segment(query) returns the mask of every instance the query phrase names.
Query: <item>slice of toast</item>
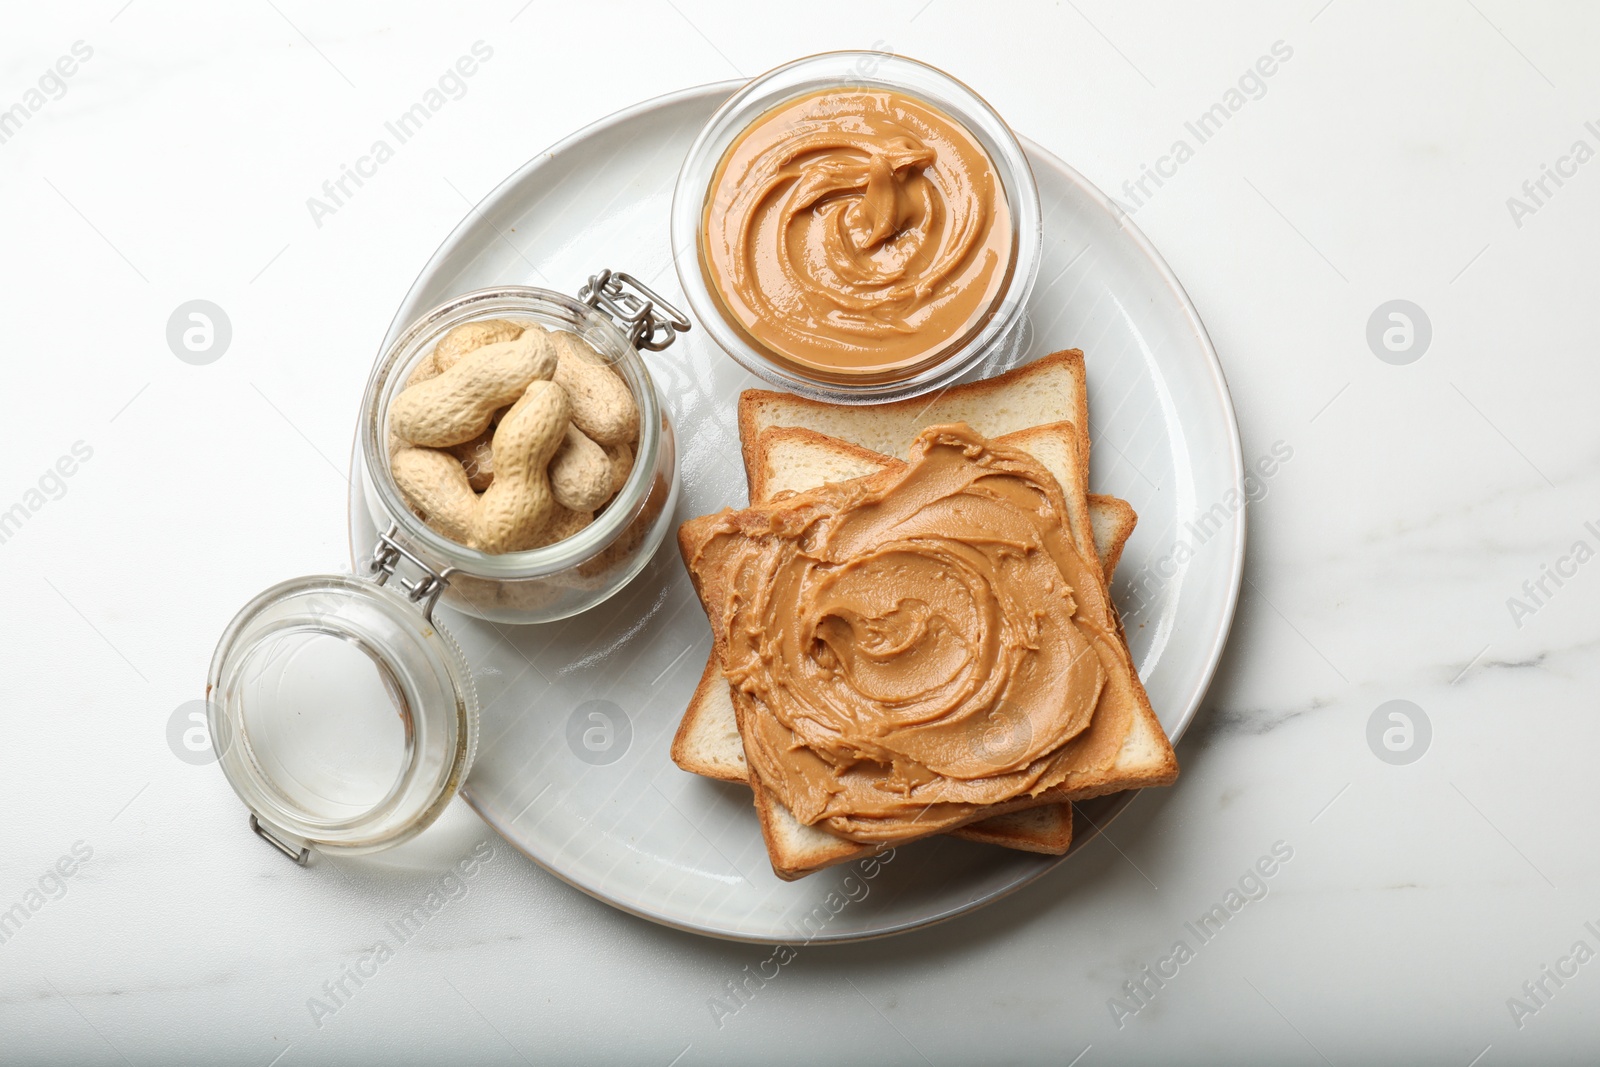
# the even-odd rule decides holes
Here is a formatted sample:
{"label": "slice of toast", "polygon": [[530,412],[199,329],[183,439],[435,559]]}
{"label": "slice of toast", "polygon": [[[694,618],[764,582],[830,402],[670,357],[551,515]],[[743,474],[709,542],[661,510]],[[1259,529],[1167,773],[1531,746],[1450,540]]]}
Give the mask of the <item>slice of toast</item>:
{"label": "slice of toast", "polygon": [[[1133,697],[1105,716],[1097,715],[1098,725],[1085,740],[1084,770],[1041,797],[1016,806],[1025,810],[989,817],[956,829],[967,836],[1037,851],[1060,853],[1070,839],[1070,809],[1059,801],[1091,797],[1128,788],[1169,783],[1176,776],[1176,764],[1168,744],[1135,679]],[[904,464],[803,430],[773,431],[751,451],[752,500],[795,490],[804,485]],[[674,745],[674,757],[684,768],[722,778],[743,777],[742,746],[727,685],[715,663],[709,666]],[[848,842],[823,829],[801,825],[757,782],[751,782],[775,870],[788,879],[871,852],[870,846]],[[1096,528],[1103,534],[1105,560],[1114,562],[1134,518],[1131,508],[1114,498],[1098,498],[1095,511],[1089,510],[1072,426],[1032,427],[1033,451],[1046,453],[1052,462],[1036,456],[1082,504],[1088,520],[1081,525],[1086,537]],[[692,521],[679,535],[686,547],[695,538]],[[801,468],[810,467],[810,476],[800,479]],[[1043,809],[1033,805],[1056,800]],[[1070,370],[1074,361],[1060,360]]]}
{"label": "slice of toast", "polygon": [[1129,503],[1114,496],[1090,493],[1088,497],[1088,509],[1092,538],[1108,587],[1120,561],[1121,554],[1137,522],[1137,514]]}
{"label": "slice of toast", "polygon": [[[1072,349],[1053,353],[997,377],[951,387],[932,396],[878,405],[844,406],[813,401],[786,393],[747,389],[741,396],[738,416],[745,469],[752,489],[765,472],[758,470],[760,434],[774,427],[804,428],[831,436],[858,447],[890,456],[904,455],[912,438],[929,424],[962,420],[982,435],[998,440],[1018,433],[1039,432],[1045,424],[1066,420],[1077,429],[1076,454],[1080,477],[1074,488],[1053,469],[1067,494],[1070,515],[1076,527],[1082,512],[1089,512],[1087,488],[1090,447],[1087,429],[1087,382],[1082,350]],[[1103,527],[1136,519],[1131,506],[1114,498],[1100,497],[1099,520],[1090,512],[1085,536],[1073,531],[1081,552],[1093,551],[1092,534],[1096,522]],[[1113,568],[1121,555],[1120,543],[1109,561]],[[1030,448],[1025,442],[1007,440],[1013,447]],[[1035,456],[1049,468],[1050,454]],[[1083,494],[1081,508],[1074,503],[1078,492]],[[1159,726],[1152,717],[1141,727]]]}
{"label": "slice of toast", "polygon": [[[1008,812],[1095,796],[1127,788],[1170,783],[1176,777],[1177,765],[1126,651],[1119,643],[1112,648],[1115,662],[1087,728],[1060,750],[1062,776],[1053,787],[1033,795],[1021,794],[1008,800],[965,812],[944,805],[932,813],[925,832],[896,832],[896,845]],[[752,773],[750,783],[774,870],[781,877],[793,879],[827,865],[872,852],[873,838],[857,838],[855,849],[839,842],[848,836],[834,827],[806,827],[796,823],[764,781]],[[757,514],[724,512],[684,522],[679,531],[680,548],[712,626],[718,656],[722,654],[727,635],[715,624],[723,618],[733,575],[724,565],[739,537],[738,524],[762,521]],[[1090,573],[1097,588],[1081,590],[1106,615],[1101,624],[1114,624],[1114,617],[1098,567]],[[817,488],[779,506],[789,510],[830,498],[826,488]],[[742,737],[749,727],[743,720],[749,712],[734,695],[734,709]],[[867,480],[888,485],[900,472],[887,468]],[[1059,496],[1062,513],[1066,518],[1065,500]]]}
{"label": "slice of toast", "polygon": [[[868,475],[903,462],[813,431],[791,427],[777,427],[763,431],[749,491],[752,502],[764,502],[826,482],[844,481]],[[748,770],[728,686],[715,655],[711,656],[675,738],[671,755],[682,769],[719,780],[747,782]],[[1071,812],[1069,804],[1056,804],[993,816],[952,831],[955,837],[1052,855],[1064,852],[1071,839]],[[1107,585],[1138,518],[1130,505],[1116,497],[1089,496],[1088,519],[1081,527],[1092,532],[1091,550],[1101,560]],[[1031,452],[1062,481],[1075,482],[1075,428],[1067,423],[1038,427],[1001,438],[1000,442]],[[816,830],[776,815],[770,819],[774,833],[792,843]],[[860,847],[848,842],[847,859]],[[1068,494],[1070,509],[1075,494]]]}
{"label": "slice of toast", "polygon": [[738,411],[739,430],[747,476],[754,487],[760,434],[773,426],[804,427],[890,457],[904,457],[917,434],[930,425],[964,422],[981,435],[992,440],[1022,430],[1065,421],[1073,424],[1078,434],[1076,449],[1083,487],[1088,485],[1089,444],[1086,376],[1082,351],[1071,349],[1048,355],[997,377],[950,387],[930,396],[874,405],[846,406],[810,400],[787,393],[748,389],[741,394]]}
{"label": "slice of toast", "polygon": [[[828,482],[844,481],[903,466],[904,462],[813,431],[792,427],[781,427],[764,430],[750,488],[751,502],[763,503]],[[711,657],[671,748],[674,761],[684,770],[725,781],[746,781],[747,769],[721,664]],[[1130,504],[1113,496],[1088,495],[1088,527],[1091,532],[1091,550],[1101,561],[1105,581],[1109,586],[1123,549],[1136,524],[1137,516]],[[1072,427],[1058,423],[1055,428],[1034,428],[1000,438],[997,442],[1030,451],[1050,470],[1070,470],[1071,456],[1066,448],[1057,453],[1042,445],[1049,433],[1072,435]]]}

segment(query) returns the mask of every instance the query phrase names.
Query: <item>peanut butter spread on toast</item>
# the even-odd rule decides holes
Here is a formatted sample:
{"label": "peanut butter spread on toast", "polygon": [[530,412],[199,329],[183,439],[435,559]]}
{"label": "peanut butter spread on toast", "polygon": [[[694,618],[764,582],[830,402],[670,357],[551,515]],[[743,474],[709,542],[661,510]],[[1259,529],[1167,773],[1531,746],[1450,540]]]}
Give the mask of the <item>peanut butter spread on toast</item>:
{"label": "peanut butter spread on toast", "polygon": [[1065,780],[1073,769],[1114,760],[1137,679],[1118,634],[1097,559],[1082,556],[1068,529],[1063,491],[1037,460],[1022,452],[993,445],[962,424],[926,429],[916,440],[907,467],[790,496],[770,504],[707,517],[704,529],[684,539],[685,557],[713,620],[751,768],[799,820],[862,842],[898,842],[969,821],[996,804],[1025,802]]}

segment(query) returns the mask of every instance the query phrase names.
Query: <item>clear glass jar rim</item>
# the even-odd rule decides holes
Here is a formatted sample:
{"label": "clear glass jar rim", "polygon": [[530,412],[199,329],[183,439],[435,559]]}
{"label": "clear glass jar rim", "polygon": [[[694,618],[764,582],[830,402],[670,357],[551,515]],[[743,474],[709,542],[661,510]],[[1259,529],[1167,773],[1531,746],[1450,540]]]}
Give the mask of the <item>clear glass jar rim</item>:
{"label": "clear glass jar rim", "polygon": [[[1042,255],[1042,211],[1030,162],[1015,132],[985,99],[960,80],[931,64],[889,52],[847,50],[817,53],[783,64],[752,79],[721,104],[696,137],[680,170],[671,211],[672,247],[695,247],[695,256],[677,256],[677,274],[691,308],[719,348],[758,376],[808,395],[840,403],[872,403],[918,396],[958,378],[996,350],[1023,319]],[[705,281],[700,263],[700,218],[711,174],[743,124],[728,125],[729,117],[747,108],[757,113],[824,86],[817,83],[790,84],[764,98],[761,90],[772,82],[819,66],[818,75],[834,75],[834,66],[852,62],[905,67],[934,77],[957,101],[927,101],[950,112],[984,142],[999,171],[1013,217],[1015,258],[1009,284],[996,300],[990,320],[962,346],[908,379],[859,384],[841,383],[810,377],[782,364],[745,340],[727,319]],[[920,98],[927,95],[914,86],[903,85],[875,70],[835,79],[836,84],[897,89]]]}
{"label": "clear glass jar rim", "polygon": [[[206,705],[220,769],[247,808],[268,827],[319,847],[371,852],[401,843],[430,826],[463,783],[476,756],[479,714],[476,687],[462,649],[448,632],[420,611],[417,604],[375,581],[352,575],[311,575],[287,580],[259,593],[238,611],[220,638],[209,667]],[[248,720],[245,670],[259,650],[305,629],[304,624],[271,619],[271,613],[302,598],[312,602],[309,609],[330,637],[366,636],[365,649],[378,657],[411,711],[414,735],[407,760],[385,796],[365,809],[340,818],[322,817],[299,806],[256,759],[259,738],[253,737]],[[414,688],[417,669],[423,669],[452,706],[442,706]]]}

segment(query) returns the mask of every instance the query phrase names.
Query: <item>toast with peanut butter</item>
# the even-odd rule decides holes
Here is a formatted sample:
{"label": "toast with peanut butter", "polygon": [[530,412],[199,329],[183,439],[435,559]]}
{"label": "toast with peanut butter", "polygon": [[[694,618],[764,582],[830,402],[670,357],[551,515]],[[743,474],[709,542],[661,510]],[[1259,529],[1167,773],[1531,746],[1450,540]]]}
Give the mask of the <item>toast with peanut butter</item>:
{"label": "toast with peanut butter", "polygon": [[[777,426],[762,432],[750,489],[750,500],[760,503],[829,482],[848,481],[904,462],[807,429]],[[747,781],[748,771],[727,682],[715,655],[711,656],[675,738],[671,755],[683,770],[726,781]],[[960,838],[1052,855],[1064,852],[1071,842],[1071,805],[1059,804],[987,818],[952,831]],[[997,440],[1032,453],[1055,475],[1067,493],[1069,512],[1082,487],[1075,455],[1076,429],[1071,423],[1058,423],[1005,436]],[[1091,531],[1092,545],[1108,585],[1137,518],[1129,504],[1114,497],[1087,495],[1089,516],[1080,528]],[[785,839],[798,839],[800,831],[790,830]],[[831,846],[819,839],[818,844],[832,852]]]}
{"label": "toast with peanut butter", "polygon": [[[1173,779],[1176,764],[1126,653],[1096,553],[1076,547],[1094,521],[1070,522],[1071,508],[1056,477],[1031,454],[985,441],[965,426],[949,426],[923,434],[911,465],[893,460],[877,475],[796,494],[772,505],[691,520],[680,531],[680,546],[713,625],[717,652],[735,683],[732,704],[753,773],[750,777],[775,870],[790,878],[878,847],[961,827],[1001,814]],[[776,657],[810,671],[815,657],[835,664],[816,676],[848,697],[860,683],[873,695],[899,671],[920,686],[928,678],[989,679],[996,670],[947,658],[975,627],[984,656],[1003,655],[1004,701],[976,717],[964,710],[947,721],[911,719],[912,727],[875,729],[842,742],[810,718],[768,714],[808,688],[762,666]],[[751,655],[750,640],[792,643],[796,635],[764,624],[767,617],[790,617],[793,603],[772,614],[760,552],[794,552],[792,540],[814,524],[856,541],[896,587],[923,569],[937,579],[908,600],[873,577],[859,588],[878,607],[803,605],[822,627],[812,646]],[[951,576],[973,566],[999,568],[971,589],[1005,598],[1002,623],[1026,622],[1020,644],[1001,644],[981,619],[962,628],[967,594],[952,593]],[[847,526],[864,515],[885,517],[907,538],[880,550],[871,531]],[[1055,459],[1072,464],[1064,480],[1082,492],[1071,429],[1053,431],[1066,445]],[[894,646],[896,626],[908,626],[927,646],[902,657]],[[825,569],[824,596],[833,597],[850,582],[848,569]],[[755,474],[758,492],[787,493],[765,474]],[[919,500],[914,509],[926,532],[915,537],[907,500]],[[1039,829],[1037,814],[1009,830],[1013,835]],[[827,717],[834,704],[825,699],[806,715]],[[867,708],[900,707],[869,695]],[[958,566],[939,555],[966,554]],[[680,743],[696,736],[688,721]],[[1047,570],[1011,574],[1025,565]]]}

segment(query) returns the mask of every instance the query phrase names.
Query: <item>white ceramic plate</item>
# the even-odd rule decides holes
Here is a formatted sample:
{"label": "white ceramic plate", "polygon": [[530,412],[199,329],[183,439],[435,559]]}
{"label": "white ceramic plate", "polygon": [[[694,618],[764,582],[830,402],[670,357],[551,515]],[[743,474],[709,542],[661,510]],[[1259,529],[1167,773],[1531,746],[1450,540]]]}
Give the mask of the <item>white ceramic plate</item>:
{"label": "white ceramic plate", "polygon": [[[545,626],[497,627],[447,612],[444,619],[473,665],[483,706],[480,754],[463,793],[481,816],[511,843],[569,883],[626,911],[685,930],[750,941],[845,941],[896,933],[972,911],[1043,875],[1062,860],[939,837],[909,846],[868,872],[849,865],[786,884],[771,872],[747,789],[684,774],[668,758],[671,739],[703,668],[710,642],[708,627],[670,538],[649,567],[616,597],[581,617]],[[1141,517],[1114,584],[1135,661],[1168,735],[1179,737],[1198,706],[1221,652],[1237,599],[1245,540],[1239,439],[1225,382],[1204,328],[1179,284],[1158,254],[1091,184],[1043,149],[1024,141],[1036,173],[1045,213],[1045,252],[1030,310],[1032,340],[1025,359],[1070,346],[1087,352],[1094,489],[1130,500]],[[719,83],[644,102],[588,127],[531,161],[488,196],[441,246],[395,314],[390,339],[417,315],[460,292],[505,282],[573,291],[601,267],[625,270],[678,299],[667,225],[675,176],[694,135],[739,83]],[[697,330],[647,361],[676,428],[682,477],[679,520],[745,501],[734,410],[737,394],[758,383]],[[374,539],[364,508],[352,506],[352,546],[365,553]],[[1125,795],[1083,806],[1100,827],[1126,803]],[[1077,819],[1075,849],[1094,835],[1087,819]]]}

